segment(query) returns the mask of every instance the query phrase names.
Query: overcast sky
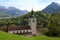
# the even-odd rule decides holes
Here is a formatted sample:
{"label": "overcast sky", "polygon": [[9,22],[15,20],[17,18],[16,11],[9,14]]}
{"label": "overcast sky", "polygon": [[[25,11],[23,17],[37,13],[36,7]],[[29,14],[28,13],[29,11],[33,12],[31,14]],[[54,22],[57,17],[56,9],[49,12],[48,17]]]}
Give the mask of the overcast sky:
{"label": "overcast sky", "polygon": [[26,10],[31,11],[33,7],[34,12],[35,11],[36,11],[44,9],[45,7],[53,2],[55,2],[60,3],[60,0],[0,0],[0,5],[2,6],[11,7],[9,6],[14,7],[15,7],[22,10]]}

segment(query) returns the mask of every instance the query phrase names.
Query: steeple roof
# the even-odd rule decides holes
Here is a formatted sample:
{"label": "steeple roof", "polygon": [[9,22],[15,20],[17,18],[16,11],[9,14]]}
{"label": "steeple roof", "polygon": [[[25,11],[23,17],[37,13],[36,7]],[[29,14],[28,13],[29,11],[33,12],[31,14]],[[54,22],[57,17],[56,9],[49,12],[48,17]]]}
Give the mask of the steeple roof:
{"label": "steeple roof", "polygon": [[34,18],[35,17],[34,14],[33,8],[30,15],[30,18]]}
{"label": "steeple roof", "polygon": [[32,8],[31,15],[33,15],[34,11],[33,13],[33,9]]}

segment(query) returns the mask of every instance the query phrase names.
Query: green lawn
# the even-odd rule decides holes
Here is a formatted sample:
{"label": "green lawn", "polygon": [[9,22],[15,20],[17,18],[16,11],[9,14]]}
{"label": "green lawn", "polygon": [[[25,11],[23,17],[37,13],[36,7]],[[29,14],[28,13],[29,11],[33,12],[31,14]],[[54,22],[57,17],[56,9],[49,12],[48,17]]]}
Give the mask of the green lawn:
{"label": "green lawn", "polygon": [[55,37],[51,37],[41,36],[29,37],[31,38],[23,36],[22,36],[11,34],[10,34],[3,32],[0,31],[0,40],[60,40],[60,38]]}

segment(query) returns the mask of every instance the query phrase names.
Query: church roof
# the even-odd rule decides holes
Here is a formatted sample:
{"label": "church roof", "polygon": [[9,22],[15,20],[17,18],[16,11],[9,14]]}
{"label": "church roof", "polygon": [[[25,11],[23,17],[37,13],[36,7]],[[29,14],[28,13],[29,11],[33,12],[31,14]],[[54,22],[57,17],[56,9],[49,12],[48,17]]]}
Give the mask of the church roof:
{"label": "church roof", "polygon": [[[32,28],[29,26],[9,26],[8,29],[8,31],[20,30],[30,30]],[[5,28],[0,28],[1,31],[7,31],[7,30],[6,26]]]}
{"label": "church roof", "polygon": [[28,30],[32,28],[29,26],[17,26],[15,27],[9,27],[8,29],[9,31],[16,30]]}

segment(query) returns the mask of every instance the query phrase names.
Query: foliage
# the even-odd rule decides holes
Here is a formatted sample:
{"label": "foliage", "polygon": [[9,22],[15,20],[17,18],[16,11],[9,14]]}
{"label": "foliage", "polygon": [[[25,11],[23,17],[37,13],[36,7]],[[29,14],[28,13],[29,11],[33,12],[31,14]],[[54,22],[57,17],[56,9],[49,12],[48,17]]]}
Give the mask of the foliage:
{"label": "foliage", "polygon": [[[41,32],[41,30],[42,30],[42,34],[45,34],[49,36],[60,36],[60,12],[54,14],[49,14],[41,11],[37,11],[33,13],[37,19],[37,23],[36,24],[37,24],[37,28],[39,30],[39,32]],[[26,13],[26,15],[20,16],[16,18],[10,18],[10,19],[0,19],[0,27],[4,26],[3,27],[5,26],[6,27],[12,25],[13,24],[19,26],[19,25],[27,26],[27,25],[30,25],[28,24],[29,23],[29,20],[28,19],[29,19],[29,16],[30,16],[31,12]],[[43,29],[41,29],[42,27]],[[39,30],[40,28],[41,30]],[[27,19],[25,20],[25,19]],[[45,29],[45,28],[47,28]],[[48,30],[47,30],[48,29]],[[48,32],[47,32],[48,31]]]}
{"label": "foliage", "polygon": [[48,25],[49,32],[47,34],[50,36],[59,36],[60,38],[60,19],[58,15],[60,13],[58,13],[53,16],[52,17],[49,24]]}

